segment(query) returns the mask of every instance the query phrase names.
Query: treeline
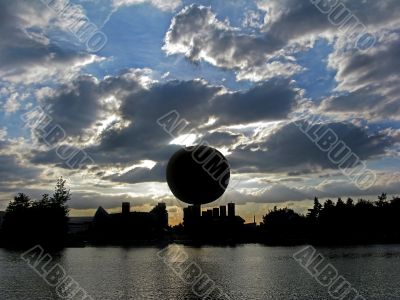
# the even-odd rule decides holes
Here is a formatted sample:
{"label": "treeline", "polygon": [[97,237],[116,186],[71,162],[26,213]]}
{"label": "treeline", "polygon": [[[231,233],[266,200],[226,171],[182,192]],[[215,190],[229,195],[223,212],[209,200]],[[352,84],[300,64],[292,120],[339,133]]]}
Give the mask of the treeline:
{"label": "treeline", "polygon": [[345,202],[340,197],[335,204],[330,198],[321,204],[317,197],[314,200],[314,206],[309,211],[307,215],[301,215],[288,208],[279,209],[275,208],[263,217],[263,221],[260,226],[260,236],[264,242],[272,244],[296,244],[301,243],[324,244],[359,244],[382,243],[400,243],[400,198],[394,197],[389,201],[386,194],[382,194],[373,202],[361,199],[356,202],[349,197]]}
{"label": "treeline", "polygon": [[[355,201],[349,197],[345,202],[340,198],[335,202],[329,199],[322,203],[315,197],[313,206],[304,216],[288,208],[279,209],[276,207],[265,215],[260,226],[231,226],[223,232],[229,231],[230,235],[221,234],[219,239],[221,243],[228,241],[241,243],[250,242],[260,242],[272,245],[313,244],[335,245],[385,243],[400,243],[400,197],[394,197],[389,200],[386,194],[381,194],[376,201],[369,201],[361,199]],[[72,243],[87,241],[91,239],[97,224],[92,224],[91,229],[79,237],[68,236],[68,219],[69,210],[67,204],[71,197],[70,191],[65,187],[65,181],[61,177],[57,182],[53,195],[45,194],[38,200],[33,200],[28,196],[22,193],[17,195],[7,208],[0,233],[0,246],[23,247],[40,244],[45,247],[62,247]],[[153,221],[165,223],[165,228],[159,238],[163,240],[192,240],[182,225],[170,229],[165,219],[167,215],[165,209],[158,214],[151,213],[147,216]],[[109,217],[105,225],[112,236],[124,231],[129,238],[134,230],[147,236],[143,218],[140,214],[137,219],[143,221],[143,225],[131,224],[125,224],[124,230],[117,230],[107,223],[113,220],[118,223],[114,216]],[[213,236],[212,232],[218,233],[218,227],[210,229],[202,228],[206,236],[205,243],[211,241]],[[103,234],[102,239],[108,239],[107,235]],[[147,237],[153,240],[154,236]]]}
{"label": "treeline", "polygon": [[33,200],[25,194],[20,193],[11,201],[6,210],[0,236],[0,244],[4,246],[17,247],[25,247],[38,244],[45,246],[50,246],[54,247],[63,246],[67,236],[68,230],[68,218],[69,210],[67,204],[71,197],[70,192],[65,186],[66,181],[61,178],[57,180],[53,195],[44,194],[40,200]]}

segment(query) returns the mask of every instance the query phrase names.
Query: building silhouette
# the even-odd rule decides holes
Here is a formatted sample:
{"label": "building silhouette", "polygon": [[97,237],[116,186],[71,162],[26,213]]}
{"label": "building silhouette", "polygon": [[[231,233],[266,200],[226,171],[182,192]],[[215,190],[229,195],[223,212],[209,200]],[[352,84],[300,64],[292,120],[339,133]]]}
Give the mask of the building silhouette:
{"label": "building silhouette", "polygon": [[213,208],[212,213],[213,218],[216,218],[220,217],[220,212],[218,206],[217,208]]}
{"label": "building silhouette", "polygon": [[228,203],[228,210],[226,206],[216,207],[202,211],[200,205],[191,205],[183,209],[184,213],[184,222],[183,224],[185,233],[188,235],[189,239],[200,239],[203,241],[213,241],[222,242],[228,240],[232,240],[241,236],[245,228],[244,223],[245,221],[239,216],[235,215],[235,203]]}
{"label": "building silhouette", "polygon": [[93,219],[92,226],[92,237],[98,241],[123,241],[148,240],[162,237],[168,228],[168,214],[165,203],[159,203],[149,212],[131,212],[130,203],[124,202],[122,205],[122,213],[109,214],[104,208],[99,207]]}
{"label": "building silhouette", "polygon": [[226,217],[227,215],[226,206],[220,206],[220,216],[222,217]]}
{"label": "building silhouette", "polygon": [[235,204],[233,203],[228,203],[228,217],[235,217]]}

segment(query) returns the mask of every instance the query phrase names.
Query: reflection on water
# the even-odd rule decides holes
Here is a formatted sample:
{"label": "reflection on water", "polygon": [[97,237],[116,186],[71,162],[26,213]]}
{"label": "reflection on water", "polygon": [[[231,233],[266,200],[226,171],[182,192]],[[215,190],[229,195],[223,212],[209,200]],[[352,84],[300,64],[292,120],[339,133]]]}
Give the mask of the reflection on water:
{"label": "reflection on water", "polygon": [[[202,269],[234,299],[329,299],[326,288],[320,287],[316,281],[311,277],[292,259],[292,255],[303,247],[267,247],[259,245],[245,245],[234,247],[184,247],[191,260],[197,262]],[[107,247],[103,248],[70,248],[53,255],[55,262],[60,263],[73,278],[96,299],[198,299],[191,293],[191,287],[182,282],[157,256],[158,248],[130,248]],[[396,245],[380,246],[336,248],[317,248],[366,299],[400,299],[400,246]],[[28,266],[20,258],[21,253],[0,249],[0,299],[57,299],[54,290],[50,287]]]}

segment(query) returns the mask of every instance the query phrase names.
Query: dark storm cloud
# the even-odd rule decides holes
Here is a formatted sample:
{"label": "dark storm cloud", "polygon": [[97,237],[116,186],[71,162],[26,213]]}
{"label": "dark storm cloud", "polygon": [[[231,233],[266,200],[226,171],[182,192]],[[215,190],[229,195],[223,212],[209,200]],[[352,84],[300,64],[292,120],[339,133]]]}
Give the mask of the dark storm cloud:
{"label": "dark storm cloud", "polygon": [[25,184],[29,183],[36,182],[37,178],[41,173],[41,171],[39,168],[28,166],[24,166],[18,159],[15,155],[7,154],[0,154],[0,177],[1,179],[0,186],[3,192],[6,189],[10,188],[10,186],[14,184],[18,184],[22,182]]}
{"label": "dark storm cloud", "polygon": [[289,80],[272,80],[258,85],[247,91],[228,94],[216,99],[213,103],[213,107],[211,111],[217,111],[218,124],[223,125],[228,125],[248,123],[266,120],[278,120],[285,119],[290,111],[295,109],[297,93],[294,89],[287,88],[290,86]]}
{"label": "dark storm cloud", "polygon": [[173,81],[153,85],[150,89],[143,89],[135,93],[130,95],[124,99],[121,111],[122,115],[126,118],[136,119],[144,123],[152,122],[159,126],[153,121],[158,119],[162,116],[173,110],[177,110],[181,116],[196,126],[204,123],[207,121],[213,98],[218,97],[218,93],[222,92],[222,87],[209,85],[205,82],[197,80],[190,81]]}
{"label": "dark storm cloud", "polygon": [[[359,21],[367,26],[390,26],[397,21],[400,10],[400,3],[395,0],[386,0],[380,1],[366,0],[348,0],[334,1],[330,0],[312,1],[282,0],[262,1],[262,6],[268,11],[269,15],[268,17],[269,21],[265,28],[267,35],[271,35],[286,43],[292,40],[298,39],[304,36],[329,32],[336,35],[340,35],[342,30],[338,27],[342,24],[341,20],[351,15],[359,19]],[[335,25],[330,21],[336,21],[339,25]],[[314,6],[313,2],[317,3]]]}
{"label": "dark storm cloud", "polygon": [[174,110],[178,111],[181,117],[189,121],[191,124],[186,131],[194,128],[207,121],[208,117],[209,101],[222,89],[219,87],[213,87],[199,81],[193,81],[183,82],[176,81],[163,84],[156,84],[148,89],[140,88],[136,90],[128,89],[119,89],[115,92],[121,95],[122,104],[119,113],[123,119],[132,122],[124,128],[111,128],[102,132],[99,144],[88,148],[87,149],[97,163],[136,162],[144,159],[158,161],[166,161],[179,146],[167,145],[173,138],[157,124],[157,120],[171,111]]}
{"label": "dark storm cloud", "polygon": [[[95,121],[96,112],[99,108],[98,99],[100,95],[114,95],[121,103],[119,110],[114,112],[127,122],[124,126],[110,127],[105,129],[97,138],[97,143],[84,149],[93,159],[97,164],[106,166],[111,164],[120,163],[133,165],[143,160],[150,160],[163,163],[181,146],[173,145],[168,145],[174,138],[169,134],[157,123],[158,119],[174,110],[179,113],[180,117],[188,121],[188,125],[182,134],[189,133],[196,129],[199,133],[207,133],[205,129],[200,128],[211,116],[215,116],[216,120],[214,127],[267,120],[285,119],[295,107],[299,94],[287,80],[273,80],[254,87],[246,91],[230,92],[219,86],[213,86],[203,81],[198,80],[186,81],[174,81],[163,83],[156,83],[145,87],[140,84],[142,78],[124,74],[119,77],[109,78],[96,84],[89,78],[83,77],[73,84],[73,88],[63,88],[56,96],[46,99],[46,103],[53,104],[52,115],[64,128],[66,132],[79,133]],[[32,161],[37,163],[62,165],[54,150],[49,152],[37,151],[33,153]],[[111,180],[136,181],[144,177],[147,171],[138,169],[129,173],[130,179],[125,178],[128,174],[122,176],[110,177]],[[219,135],[222,140],[227,136]],[[217,143],[215,135],[211,137]],[[150,177],[154,175],[149,173]]]}
{"label": "dark storm cloud", "polygon": [[133,95],[137,92],[143,90],[137,73],[134,69],[132,72],[128,72],[118,77],[107,77],[101,81],[92,76],[86,75],[82,75],[73,80],[70,84],[61,85],[55,91],[50,93],[41,100],[41,104],[45,109],[45,111],[52,120],[48,127],[59,125],[65,132],[66,138],[73,137],[82,138],[82,135],[89,129],[93,129],[101,125],[104,117],[113,114],[119,113],[115,107],[116,103],[110,104],[105,103],[105,99],[110,96],[123,99],[129,95]]}
{"label": "dark storm cloud", "polygon": [[99,100],[102,95],[101,91],[94,78],[89,76],[81,76],[78,80],[74,81],[72,85],[60,87],[55,95],[47,98],[43,101],[44,107],[48,107],[48,112],[53,120],[52,123],[60,125],[66,132],[66,135],[71,136],[78,136],[82,134],[83,130],[88,128],[98,120],[101,108],[101,104]]}
{"label": "dark storm cloud", "polygon": [[156,120],[161,116],[173,110],[177,110],[181,116],[191,123],[192,128],[202,125],[207,122],[209,116],[216,116],[218,125],[227,125],[256,122],[262,120],[272,120],[285,119],[290,112],[295,108],[298,93],[288,80],[279,80],[275,79],[255,86],[249,90],[225,93],[223,87],[210,85],[202,81],[174,81],[161,84],[157,84],[146,90],[142,90],[125,98],[121,109],[122,115],[126,118],[132,118],[138,121]]}
{"label": "dark storm cloud", "polygon": [[340,113],[347,112],[363,115],[368,118],[381,119],[388,118],[397,118],[400,112],[399,97],[400,87],[399,89],[400,79],[398,73],[400,67],[400,63],[398,58],[400,54],[400,33],[397,32],[388,34],[382,37],[382,41],[372,51],[366,52],[356,52],[354,51],[333,53],[330,58],[330,65],[338,70],[336,77],[339,84],[339,90],[345,91],[340,95],[331,97],[322,102],[322,109],[327,112],[336,112]]}
{"label": "dark storm cloud", "polygon": [[[254,144],[244,148],[239,148],[234,151],[230,157],[231,166],[235,169],[244,172],[293,172],[300,170],[311,170],[318,171],[324,169],[334,169],[338,166],[330,161],[326,152],[321,151],[295,124],[291,123],[284,126],[268,137],[266,141],[257,145]],[[366,160],[376,156],[385,154],[387,148],[393,144],[392,139],[380,134],[369,134],[362,128],[351,124],[341,123],[324,124],[320,129],[318,125],[312,125],[309,132],[324,132],[328,129],[333,130],[341,141],[345,142],[348,147],[362,160]],[[257,151],[251,150],[256,146],[260,147]]]}
{"label": "dark storm cloud", "polygon": [[[284,80],[273,80],[256,86],[247,91],[227,92],[221,87],[210,85],[203,81],[174,81],[163,83],[157,83],[144,87],[140,84],[141,78],[124,74],[119,77],[110,77],[98,83],[93,83],[90,78],[83,77],[73,86],[79,89],[61,93],[49,100],[58,104],[60,113],[70,103],[79,103],[78,94],[89,101],[97,99],[100,94],[113,95],[122,101],[118,113],[125,121],[130,121],[125,127],[107,128],[99,135],[97,144],[84,149],[100,167],[107,168],[115,164],[121,164],[127,166],[137,164],[144,160],[151,160],[158,163],[152,170],[145,168],[136,168],[123,174],[107,175],[104,179],[116,182],[135,183],[152,181],[159,182],[164,180],[165,165],[171,155],[181,147],[177,145],[168,145],[173,138],[157,124],[157,119],[173,110],[179,111],[180,117],[189,121],[188,128],[181,133],[189,133],[192,128],[204,134],[204,138],[217,147],[230,147],[238,141],[240,135],[222,131],[207,134],[207,130],[200,127],[212,116],[216,116],[216,121],[210,128],[218,128],[222,126],[280,119],[284,119],[296,106],[296,100],[299,95],[291,86],[289,82]],[[293,124],[288,124],[278,130],[261,143],[254,143],[234,149],[230,159],[232,167],[240,172],[296,172],[304,170],[314,172],[323,169],[337,168],[328,159],[326,153],[322,152]],[[323,126],[331,129],[363,160],[384,154],[388,147],[392,145],[390,138],[379,134],[370,135],[362,128],[350,124],[332,123]],[[77,108],[66,108],[64,116],[73,119],[73,115],[82,116],[83,121],[69,124],[65,122],[66,132],[71,125],[77,133],[92,123],[94,119],[86,122],[86,116],[90,110],[94,109],[90,103]],[[48,152],[33,152],[32,162],[39,164],[54,164],[65,167],[53,150]]]}
{"label": "dark storm cloud", "polygon": [[131,183],[150,182],[165,182],[166,167],[166,163],[157,163],[152,169],[141,167],[136,168],[127,172],[123,174],[117,175],[119,174],[103,177],[103,179],[108,180],[115,182]]}
{"label": "dark storm cloud", "polygon": [[364,113],[368,111],[374,110],[385,100],[384,97],[376,94],[372,94],[376,91],[371,90],[371,88],[367,87],[353,92],[349,92],[342,95],[334,96],[330,97],[322,102],[322,107],[324,111],[331,112],[357,112]]}
{"label": "dark storm cloud", "polygon": [[207,142],[208,143],[212,146],[217,147],[221,147],[225,146],[228,147],[238,142],[241,136],[240,134],[235,134],[230,132],[216,131],[205,135],[202,139],[202,140]]}

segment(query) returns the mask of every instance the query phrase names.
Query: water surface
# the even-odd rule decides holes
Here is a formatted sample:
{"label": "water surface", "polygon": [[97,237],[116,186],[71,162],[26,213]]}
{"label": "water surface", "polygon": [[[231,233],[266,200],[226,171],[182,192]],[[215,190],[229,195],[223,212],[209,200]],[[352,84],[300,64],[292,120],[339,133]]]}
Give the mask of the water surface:
{"label": "water surface", "polygon": [[[204,272],[226,291],[232,299],[330,299],[326,288],[320,286],[291,256],[303,247],[268,247],[260,245],[244,245],[233,247],[194,247],[182,246],[189,258],[198,264]],[[69,248],[53,255],[56,262],[60,263],[70,275],[96,299],[199,299],[191,292],[191,286],[184,283],[157,255],[159,248],[153,247],[129,248],[113,247],[89,248]],[[400,245],[377,245],[365,247],[317,248],[366,299],[400,299]],[[0,299],[57,299],[54,288],[48,286],[20,257],[21,252],[0,249]]]}

